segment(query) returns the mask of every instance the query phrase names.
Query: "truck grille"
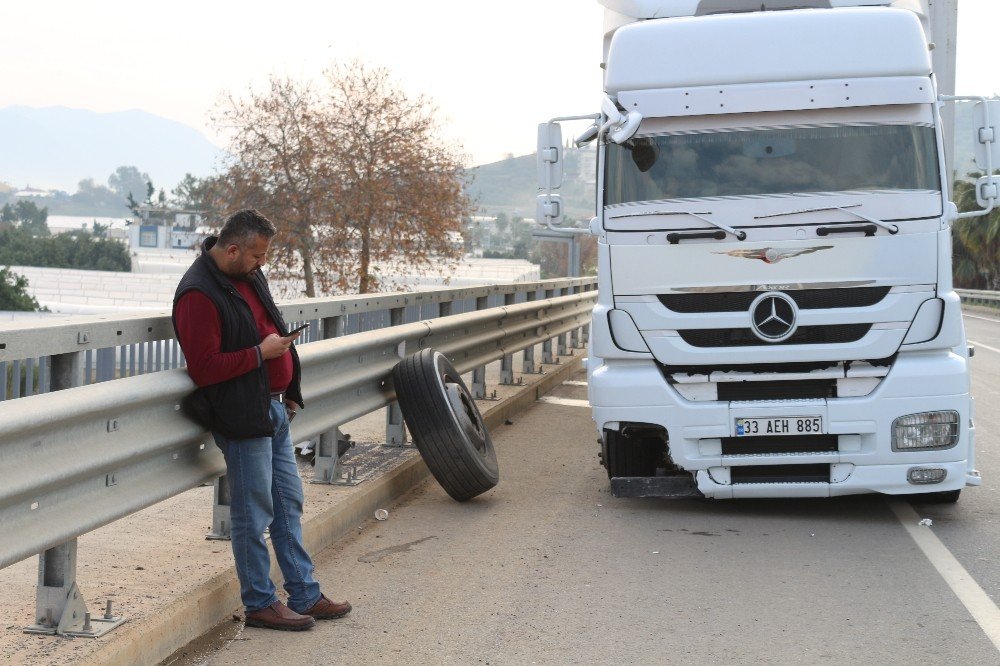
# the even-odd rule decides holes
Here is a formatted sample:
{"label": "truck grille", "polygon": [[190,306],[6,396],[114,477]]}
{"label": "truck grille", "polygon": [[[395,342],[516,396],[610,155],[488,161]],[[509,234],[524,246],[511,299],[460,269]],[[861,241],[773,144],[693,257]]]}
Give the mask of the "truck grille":
{"label": "truck grille", "polygon": [[838,435],[806,435],[804,436],[772,436],[750,437],[730,437],[722,438],[722,454],[728,456],[769,454],[808,453],[828,453],[838,451]]}
{"label": "truck grille", "polygon": [[[791,290],[783,292],[793,299],[800,309],[821,309],[867,307],[877,304],[888,294],[890,286],[878,287]],[[747,310],[754,299],[759,296],[760,292],[747,291],[745,292],[721,292],[670,294],[663,294],[658,296],[661,303],[670,310],[680,313],[734,312]]]}
{"label": "truck grille", "polygon": [[830,464],[801,464],[799,465],[776,465],[736,466],[730,467],[731,484],[783,483],[830,483]]}
{"label": "truck grille", "polygon": [[681,338],[690,345],[704,348],[727,347],[762,346],[768,345],[837,344],[856,342],[867,334],[872,325],[867,323],[832,326],[806,326],[798,328],[792,336],[782,342],[774,343],[766,343],[759,338],[748,328],[718,329],[683,329],[678,331]]}
{"label": "truck grille", "polygon": [[817,379],[812,380],[751,381],[723,382],[717,383],[718,400],[727,401],[773,400],[788,399],[820,399],[833,398],[837,396],[837,379]]}

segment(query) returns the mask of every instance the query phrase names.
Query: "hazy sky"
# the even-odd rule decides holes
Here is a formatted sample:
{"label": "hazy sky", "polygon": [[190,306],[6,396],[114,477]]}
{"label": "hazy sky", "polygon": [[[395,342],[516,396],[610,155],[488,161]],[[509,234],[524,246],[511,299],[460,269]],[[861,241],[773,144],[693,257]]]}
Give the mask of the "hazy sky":
{"label": "hazy sky", "polygon": [[[449,138],[461,141],[472,165],[499,160],[509,151],[519,155],[534,150],[535,124],[552,116],[593,112],[599,109],[602,9],[595,0],[514,0],[487,2],[449,0],[287,1],[175,0],[168,2],[5,0],[0,3],[0,105],[63,106],[101,111],[141,109],[189,124],[219,143],[207,116],[222,91],[242,92],[250,86],[260,87],[271,73],[314,79],[332,62],[356,59],[389,68],[408,92],[428,94],[440,109]],[[989,29],[1000,30],[1000,0],[959,0],[958,92],[970,94],[1000,93],[1000,73]]]}

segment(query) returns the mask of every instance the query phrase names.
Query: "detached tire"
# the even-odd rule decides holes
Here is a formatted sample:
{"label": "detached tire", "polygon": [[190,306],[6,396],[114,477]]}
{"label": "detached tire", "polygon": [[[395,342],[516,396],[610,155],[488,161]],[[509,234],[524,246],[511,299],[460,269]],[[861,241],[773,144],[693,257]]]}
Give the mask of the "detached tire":
{"label": "detached tire", "polygon": [[460,502],[469,500],[494,487],[499,482],[499,471],[492,441],[473,398],[456,370],[444,355],[433,349],[425,349],[400,361],[393,370],[392,376],[397,398],[406,423],[422,457],[434,477],[451,497]]}

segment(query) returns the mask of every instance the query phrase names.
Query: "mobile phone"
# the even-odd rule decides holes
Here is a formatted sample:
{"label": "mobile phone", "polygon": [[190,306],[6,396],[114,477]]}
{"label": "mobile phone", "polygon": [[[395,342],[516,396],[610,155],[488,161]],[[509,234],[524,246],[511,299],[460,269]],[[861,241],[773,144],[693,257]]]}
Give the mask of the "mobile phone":
{"label": "mobile phone", "polygon": [[308,321],[300,326],[289,332],[285,337],[289,337],[304,330],[311,325]]}

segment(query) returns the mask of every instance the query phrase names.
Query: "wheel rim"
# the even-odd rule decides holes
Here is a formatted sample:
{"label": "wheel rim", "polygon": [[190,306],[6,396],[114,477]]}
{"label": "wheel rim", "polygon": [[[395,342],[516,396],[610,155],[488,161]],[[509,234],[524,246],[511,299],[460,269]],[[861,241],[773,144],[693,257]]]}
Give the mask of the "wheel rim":
{"label": "wheel rim", "polygon": [[444,390],[452,413],[461,430],[465,433],[478,451],[484,452],[486,447],[483,429],[472,398],[461,384],[456,383],[446,376],[444,380]]}

